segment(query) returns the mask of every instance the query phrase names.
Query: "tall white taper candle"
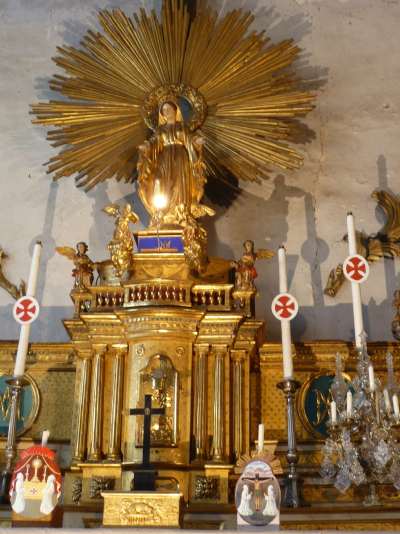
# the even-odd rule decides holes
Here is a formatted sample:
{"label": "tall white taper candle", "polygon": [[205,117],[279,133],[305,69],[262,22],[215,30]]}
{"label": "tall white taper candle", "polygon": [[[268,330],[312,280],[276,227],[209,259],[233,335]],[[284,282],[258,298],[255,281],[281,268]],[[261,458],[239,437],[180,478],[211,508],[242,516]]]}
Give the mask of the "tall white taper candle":
{"label": "tall white taper candle", "polygon": [[259,424],[258,429],[258,452],[261,453],[263,452],[264,446],[264,424]]}
{"label": "tall white taper candle", "polygon": [[389,393],[387,389],[385,388],[383,391],[385,406],[387,414],[390,414],[391,412],[391,407]]}
{"label": "tall white taper candle", "polygon": [[375,386],[374,369],[371,363],[368,368],[369,380],[369,385],[370,389],[372,392],[375,391]]}
{"label": "tall white taper candle", "polygon": [[346,414],[349,419],[352,415],[352,393],[349,389],[347,392],[346,401]]}
{"label": "tall white taper candle", "polygon": [[48,442],[49,434],[50,436],[50,432],[49,430],[45,430],[42,432],[42,436],[41,445],[44,447],[46,447]]}
{"label": "tall white taper candle", "polygon": [[[351,281],[351,285],[353,309],[355,340],[356,347],[361,347],[362,345],[361,335],[364,329],[363,326],[362,305],[361,298],[361,291],[360,284]],[[357,254],[356,237],[353,213],[347,213],[347,229],[348,237],[349,255],[353,255]]]}
{"label": "tall white taper candle", "polygon": [[[28,349],[30,330],[30,323],[25,325],[21,325],[20,334],[14,370],[14,376],[23,376],[25,369],[25,365]],[[26,295],[34,297],[36,292],[37,282],[39,270],[39,265],[42,246],[41,242],[37,242],[34,247],[29,276]]]}
{"label": "tall white taper candle", "polygon": [[[281,323],[282,351],[283,357],[283,370],[284,378],[293,378],[293,365],[291,345],[292,344],[291,335],[291,328],[289,320],[283,320]],[[288,291],[287,279],[286,256],[285,248],[282,245],[278,250],[279,278],[279,293],[285,293]]]}
{"label": "tall white taper candle", "polygon": [[394,416],[395,414],[396,419],[399,419],[400,412],[399,411],[399,402],[397,394],[394,394],[392,398],[394,411]]}
{"label": "tall white taper candle", "polygon": [[336,403],[333,399],[330,404],[331,414],[331,422],[334,424],[336,424],[337,420],[337,408]]}

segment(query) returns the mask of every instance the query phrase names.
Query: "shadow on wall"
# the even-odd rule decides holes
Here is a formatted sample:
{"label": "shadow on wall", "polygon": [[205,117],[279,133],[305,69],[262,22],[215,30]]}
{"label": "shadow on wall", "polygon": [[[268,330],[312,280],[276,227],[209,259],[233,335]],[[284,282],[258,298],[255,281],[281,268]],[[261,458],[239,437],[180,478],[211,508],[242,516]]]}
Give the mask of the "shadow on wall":
{"label": "shadow on wall", "polygon": [[[305,336],[312,339],[329,338],[334,339],[338,337],[335,333],[335,328],[340,332],[340,336],[349,339],[354,338],[352,303],[345,304],[341,303],[334,305],[335,299],[323,295],[323,284],[321,278],[320,265],[328,258],[329,248],[326,243],[318,238],[312,216],[314,212],[311,199],[308,193],[305,198],[308,237],[302,246],[302,255],[309,265],[311,278],[314,307],[301,306],[299,314],[293,324],[293,334],[295,339],[300,339]],[[392,340],[391,325],[393,314],[393,292],[400,287],[400,274],[396,275],[395,260],[385,258],[383,262],[384,268],[384,279],[380,285],[386,296],[379,305],[374,298],[370,298],[367,304],[364,301],[363,310],[364,326],[371,340]],[[378,190],[385,190],[395,194],[388,186],[388,180],[386,158],[381,154],[377,159]],[[382,214],[382,209],[376,208],[376,217],[381,226],[386,222]],[[350,299],[350,285],[346,282],[336,301],[347,290],[347,298]],[[275,339],[279,339],[279,329],[274,326],[272,335]],[[347,254],[347,248],[343,246],[343,260]],[[321,331],[312,327],[317,324],[321,326]],[[371,265],[372,273],[375,267]],[[331,305],[326,306],[324,302]]]}
{"label": "shadow on wall", "polygon": [[[73,317],[73,307],[71,301],[71,306],[55,306],[41,307],[39,317],[32,325],[31,329],[30,342],[68,342],[70,340],[62,322],[63,319],[69,319]],[[1,324],[2,340],[18,340],[19,336],[20,326],[14,319],[12,313],[14,303],[13,302],[8,305],[0,307],[0,320]]]}
{"label": "shadow on wall", "polygon": [[[308,267],[308,272],[301,273],[313,296],[313,304],[308,306],[301,303],[299,314],[292,324],[293,338],[296,342],[305,339],[341,339],[352,340],[354,336],[352,306],[350,302],[336,304],[324,297],[320,266],[328,257],[329,245],[317,236],[314,199],[311,194],[296,186],[288,185],[284,176],[278,175],[274,180],[274,188],[269,198],[264,199],[246,192],[234,204],[235,217],[240,223],[240,235],[233,235],[229,245],[220,241],[216,232],[217,223],[227,215],[227,208],[217,207],[217,216],[207,220],[210,244],[210,255],[221,255],[228,259],[234,257],[233,248],[241,252],[242,240],[252,236],[258,220],[262,220],[267,236],[263,244],[261,232],[256,243],[257,248],[269,248],[276,250],[280,244],[287,241],[289,226],[287,222],[289,211],[289,204],[292,199],[302,199],[304,203],[304,215],[308,238],[298,247]],[[378,305],[373,298],[363,307],[365,326],[372,340],[391,340],[392,299],[394,290],[400,286],[400,275],[396,276],[393,260],[384,260],[386,298]],[[270,304],[278,289],[278,271],[275,259],[267,262],[258,262],[257,269],[260,275],[257,281],[260,296],[257,300],[257,317],[267,319],[267,337],[269,341],[280,340],[280,324],[270,313]],[[32,326],[32,341],[67,341],[68,337],[61,323],[62,319],[71,318],[74,310],[72,306],[42,308],[40,317]],[[102,185],[92,193],[94,199],[93,210],[94,222],[91,229],[90,240],[101,242],[105,248],[111,231],[105,230],[106,215],[100,210],[110,201],[105,189]],[[3,332],[7,332],[7,339],[17,339],[19,329],[12,316],[12,303],[0,309],[0,317]],[[50,188],[48,205],[43,232],[47,242],[51,241],[52,224],[54,213],[53,208],[58,187],[53,184]],[[379,189],[388,189],[385,156],[378,156]],[[295,254],[288,254],[288,273],[289,291],[300,256]],[[120,203],[132,202],[139,215],[143,209],[135,193],[116,201]],[[40,276],[39,295],[46,275],[47,262],[43,262],[44,266]],[[53,254],[54,248],[49,247],[43,251],[47,260]],[[348,283],[342,291],[347,292],[346,300],[351,300]],[[343,256],[347,252],[344,245]]]}

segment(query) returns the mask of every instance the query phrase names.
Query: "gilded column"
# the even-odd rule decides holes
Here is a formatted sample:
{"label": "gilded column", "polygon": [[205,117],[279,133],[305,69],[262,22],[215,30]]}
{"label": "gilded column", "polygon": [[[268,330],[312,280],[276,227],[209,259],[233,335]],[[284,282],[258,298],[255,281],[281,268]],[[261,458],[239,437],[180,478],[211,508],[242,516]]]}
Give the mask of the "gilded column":
{"label": "gilded column", "polygon": [[111,405],[110,414],[109,435],[107,455],[107,460],[114,462],[121,460],[121,433],[122,421],[121,416],[123,392],[123,377],[124,359],[127,349],[126,345],[112,346],[112,370],[111,393],[111,397],[110,401]]}
{"label": "gilded column", "polygon": [[245,351],[239,350],[231,350],[232,369],[233,381],[232,393],[233,407],[233,445],[235,458],[236,460],[244,453],[243,446],[243,364],[245,356]]}
{"label": "gilded column", "polygon": [[196,459],[201,459],[206,457],[207,449],[207,393],[207,357],[209,350],[209,345],[207,344],[195,346],[195,373],[194,396],[194,431],[196,455]]}
{"label": "gilded column", "polygon": [[73,447],[73,454],[72,463],[78,463],[84,461],[85,457],[87,437],[87,428],[89,403],[90,381],[91,360],[88,354],[84,357],[80,356],[78,360],[79,364],[79,381],[77,385],[75,417],[76,424]]}
{"label": "gilded column", "polygon": [[213,436],[211,456],[212,461],[217,462],[222,462],[224,455],[224,374],[224,370],[226,351],[226,346],[217,346],[212,348],[215,354],[214,369],[213,406],[213,415],[212,419],[213,423]]}
{"label": "gilded column", "polygon": [[88,444],[88,460],[93,462],[101,460],[102,456],[102,445],[101,441],[102,435],[102,418],[103,406],[102,399],[103,395],[104,373],[104,360],[106,349],[107,348],[104,346],[94,348],[95,352],[92,361],[92,370],[91,387],[90,400],[89,421]]}

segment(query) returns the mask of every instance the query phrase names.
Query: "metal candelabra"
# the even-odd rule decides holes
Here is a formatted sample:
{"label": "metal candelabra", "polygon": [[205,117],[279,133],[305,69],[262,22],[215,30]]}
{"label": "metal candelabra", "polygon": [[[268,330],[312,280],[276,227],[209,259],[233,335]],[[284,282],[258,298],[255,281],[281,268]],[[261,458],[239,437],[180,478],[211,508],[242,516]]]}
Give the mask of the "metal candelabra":
{"label": "metal candelabra", "polygon": [[9,501],[8,491],[12,474],[12,466],[16,453],[17,416],[20,403],[20,400],[22,389],[30,383],[22,377],[14,377],[6,381],[11,388],[10,411],[10,417],[9,421],[7,443],[5,449],[6,464],[4,469],[1,474],[0,489],[0,503],[4,504]]}
{"label": "metal candelabra", "polygon": [[295,429],[295,399],[296,391],[300,388],[300,383],[291,378],[289,379],[285,379],[277,384],[277,386],[284,394],[286,403],[287,413],[288,445],[287,454],[288,468],[283,495],[282,504],[286,507],[296,508],[300,506],[298,487],[297,462],[298,462],[297,447]]}
{"label": "metal candelabra", "polygon": [[335,404],[334,409],[331,402],[331,416],[328,425],[329,435],[323,448],[323,457],[320,473],[325,480],[331,481],[340,492],[345,493],[352,484],[368,486],[369,493],[364,501],[364,505],[379,505],[376,489],[376,483],[390,483],[400,490],[400,448],[395,435],[394,429],[399,426],[398,388],[394,375],[392,354],[387,355],[388,374],[386,386],[382,389],[381,380],[375,378],[367,350],[366,337],[364,333],[362,346],[357,351],[357,374],[350,384],[344,380],[340,355],[336,355],[336,373],[332,388],[332,398]]}

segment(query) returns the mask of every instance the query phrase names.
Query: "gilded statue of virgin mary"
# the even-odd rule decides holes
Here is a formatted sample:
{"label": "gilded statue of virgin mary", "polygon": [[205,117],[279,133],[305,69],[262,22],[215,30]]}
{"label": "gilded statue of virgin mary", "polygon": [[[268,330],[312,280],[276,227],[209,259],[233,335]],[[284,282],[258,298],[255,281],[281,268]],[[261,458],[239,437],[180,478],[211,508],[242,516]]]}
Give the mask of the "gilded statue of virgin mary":
{"label": "gilded statue of virgin mary", "polygon": [[161,222],[166,225],[184,224],[188,217],[198,217],[207,213],[211,215],[212,209],[200,204],[206,180],[202,151],[204,143],[204,137],[198,132],[191,132],[185,124],[181,110],[176,101],[168,100],[161,104],[158,115],[158,126],[151,137],[138,147],[139,151],[138,170],[139,195],[146,208],[152,217],[152,222]]}

